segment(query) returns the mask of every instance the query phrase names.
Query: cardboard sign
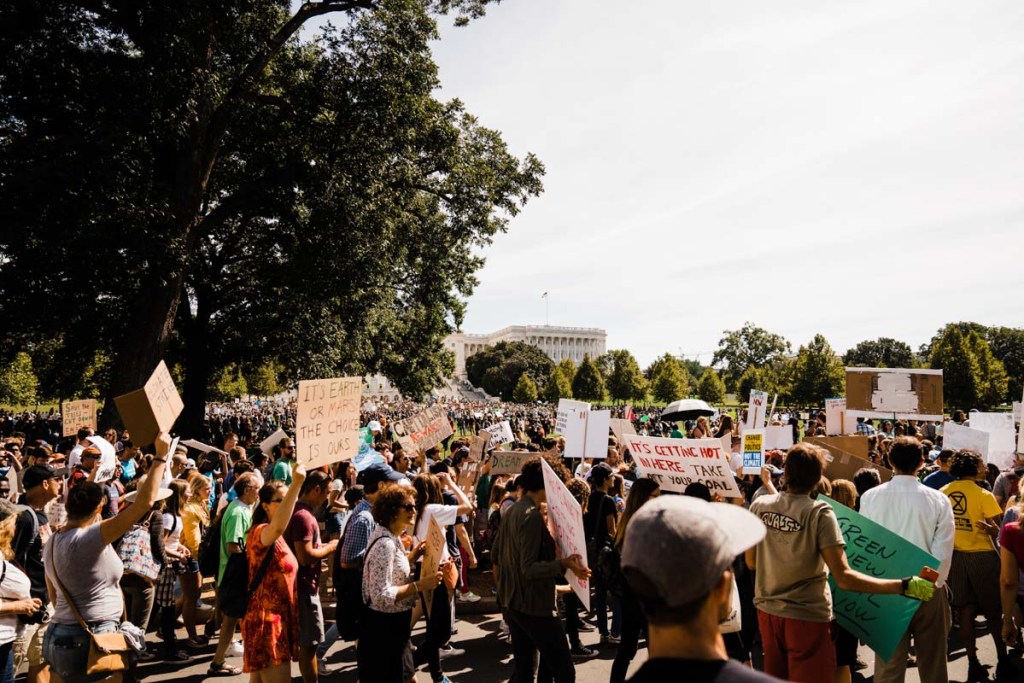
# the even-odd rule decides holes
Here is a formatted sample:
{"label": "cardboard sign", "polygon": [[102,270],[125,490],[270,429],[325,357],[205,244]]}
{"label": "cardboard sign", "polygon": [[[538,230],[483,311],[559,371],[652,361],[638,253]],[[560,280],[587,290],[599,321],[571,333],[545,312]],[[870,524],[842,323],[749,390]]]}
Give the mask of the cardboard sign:
{"label": "cardboard sign", "polygon": [[479,462],[467,461],[463,463],[459,473],[457,484],[462,491],[468,496],[473,496],[474,489],[479,475],[479,469],[481,465]]}
{"label": "cardboard sign", "polygon": [[827,398],[825,401],[826,423],[826,432],[829,436],[845,434],[844,423],[844,419],[847,403],[845,398]]}
{"label": "cardboard sign", "polygon": [[161,361],[143,387],[115,398],[115,403],[127,429],[136,445],[144,446],[154,442],[159,432],[169,432],[184,407],[165,363]]}
{"label": "cardboard sign", "polygon": [[751,473],[759,473],[764,464],[764,435],[763,430],[751,430],[743,433],[743,470],[744,474]]}
{"label": "cardboard sign", "polygon": [[893,475],[893,471],[880,465],[876,465],[869,460],[861,458],[845,451],[833,447],[828,448],[829,452],[826,458],[828,462],[825,469],[825,476],[831,481],[841,479],[852,480],[857,471],[864,468],[876,469],[883,484],[890,481]]}
{"label": "cardboard sign", "polygon": [[260,451],[273,459],[273,448],[279,444],[282,438],[289,436],[284,430],[278,428],[278,430],[262,441],[259,446]]}
{"label": "cardboard sign", "polygon": [[209,452],[213,452],[222,455],[228,455],[227,452],[193,439],[185,440],[180,442],[184,445],[194,449],[204,454]]}
{"label": "cardboard sign", "polygon": [[990,434],[984,431],[963,426],[951,421],[943,424],[943,448],[952,450],[969,449],[978,451],[987,462],[988,458]]}
{"label": "cardboard sign", "polygon": [[[846,544],[845,553],[850,567],[875,578],[896,579],[918,575],[924,566],[939,570],[939,560],[910,542],[862,515],[824,496],[819,496],[819,500],[823,500],[831,505],[835,513]],[[900,595],[869,594],[839,589],[830,576],[829,581],[833,591],[833,610],[838,623],[870,647],[885,660],[889,660],[921,603]]]}
{"label": "cardboard sign", "polygon": [[394,423],[392,427],[397,439],[402,445],[407,454],[413,455],[420,449],[426,450],[438,445],[453,434],[446,408],[436,405],[430,407],[410,418]]}
{"label": "cardboard sign", "polygon": [[611,411],[591,411],[587,414],[584,450],[584,457],[599,459],[605,459],[608,454]]}
{"label": "cardboard sign", "polygon": [[867,460],[869,455],[868,440],[868,436],[838,436],[834,437],[805,437],[804,442],[820,446],[830,451],[834,450],[852,454],[856,457]]}
{"label": "cardboard sign", "polygon": [[519,474],[524,462],[532,457],[538,457],[537,453],[525,451],[494,451],[491,455],[491,464],[490,475],[495,476],[501,474]]}
{"label": "cardboard sign", "polygon": [[299,381],[298,387],[295,450],[297,460],[309,467],[316,467],[350,459],[356,456],[359,450],[359,424],[362,381],[360,377],[347,377]]}
{"label": "cardboard sign", "polygon": [[556,430],[560,435],[565,436],[568,424],[569,417],[574,413],[581,411],[589,411],[591,407],[591,403],[567,399],[559,399],[556,415]]}
{"label": "cardboard sign", "polygon": [[96,413],[97,409],[97,401],[93,399],[85,399],[81,400],[64,402],[61,406],[62,428],[62,436],[76,435],[79,429],[86,428],[96,431],[97,425]]}
{"label": "cardboard sign", "polygon": [[1012,413],[971,412],[969,416],[970,428],[987,432],[989,436],[988,451],[986,461],[995,465],[1002,470],[1010,468],[1013,464],[1015,456],[1017,437]]}
{"label": "cardboard sign", "polygon": [[765,419],[767,414],[768,404],[768,393],[760,390],[752,389],[750,392],[748,409],[746,419],[744,425],[744,430],[762,429],[765,425]]}
{"label": "cardboard sign", "polygon": [[476,437],[471,445],[469,459],[473,461],[481,462],[489,444],[490,439],[488,433],[481,433]]}
{"label": "cardboard sign", "polygon": [[[421,573],[436,572],[439,567],[446,545],[445,533],[437,521],[431,514],[430,523],[425,540],[425,548],[422,560]],[[430,614],[434,590],[423,592],[427,608],[426,614]]]}
{"label": "cardboard sign", "polygon": [[941,370],[922,369],[863,368],[847,367],[846,372],[846,389],[847,409],[852,417],[939,420],[943,420],[943,379]]}
{"label": "cardboard sign", "polygon": [[621,441],[624,434],[636,434],[636,431],[631,421],[624,419],[610,419],[610,428],[617,440]]}
{"label": "cardboard sign", "polygon": [[482,432],[488,434],[488,440],[487,449],[492,450],[499,447],[503,444],[513,442],[515,439],[508,420],[486,427]]}
{"label": "cardboard sign", "polygon": [[[97,483],[104,483],[113,478],[117,463],[116,452],[114,446],[102,436],[95,435],[87,437],[87,441],[97,448],[101,454],[99,461],[94,466],[98,470],[94,480]],[[169,467],[164,468],[169,470]]]}
{"label": "cardboard sign", "polygon": [[742,496],[737,486],[730,464],[730,452],[723,449],[721,439],[673,439],[626,435],[623,440],[631,453],[640,475],[656,480],[663,490],[681,492],[691,483],[696,482],[704,484],[714,493],[727,497],[738,498]]}
{"label": "cardboard sign", "polygon": [[768,426],[764,428],[765,440],[765,450],[787,450],[794,445],[792,428],[788,425],[781,425],[777,426]]}
{"label": "cardboard sign", "polygon": [[[547,502],[548,525],[559,552],[558,556],[562,558],[578,555],[583,566],[587,566],[587,554],[581,507],[568,489],[543,458],[542,463]],[[565,577],[585,609],[589,610],[590,604],[589,580],[578,577],[572,570],[566,570]]]}

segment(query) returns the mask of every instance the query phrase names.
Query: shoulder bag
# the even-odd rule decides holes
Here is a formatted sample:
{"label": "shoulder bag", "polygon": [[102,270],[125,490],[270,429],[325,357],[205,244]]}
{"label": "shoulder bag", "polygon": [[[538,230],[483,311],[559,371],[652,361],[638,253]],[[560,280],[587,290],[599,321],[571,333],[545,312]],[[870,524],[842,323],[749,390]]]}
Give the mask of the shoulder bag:
{"label": "shoulder bag", "polygon": [[155,560],[153,555],[149,527],[149,517],[146,522],[134,525],[123,537],[118,553],[123,563],[125,572],[137,575],[151,584],[157,579],[160,573],[160,565]]}

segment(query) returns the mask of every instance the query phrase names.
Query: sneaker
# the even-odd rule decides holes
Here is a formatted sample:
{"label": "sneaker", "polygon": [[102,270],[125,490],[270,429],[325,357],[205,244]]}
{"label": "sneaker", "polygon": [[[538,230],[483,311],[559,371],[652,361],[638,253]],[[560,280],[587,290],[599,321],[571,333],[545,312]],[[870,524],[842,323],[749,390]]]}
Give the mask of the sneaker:
{"label": "sneaker", "polygon": [[456,648],[450,644],[440,647],[439,650],[439,656],[443,659],[449,657],[464,655],[466,651],[464,649]]}
{"label": "sneaker", "polygon": [[479,601],[482,598],[470,591],[464,592],[457,592],[457,598],[459,602],[465,602],[474,603]]}
{"label": "sneaker", "polygon": [[578,632],[594,632],[596,629],[596,627],[581,621],[581,623],[578,627]]}
{"label": "sneaker", "polygon": [[322,658],[318,658],[317,663],[317,671],[318,675],[330,675],[334,672],[328,665],[326,661]]}
{"label": "sneaker", "polygon": [[243,652],[244,650],[242,642],[240,640],[236,640],[231,643],[227,649],[226,656],[231,657],[239,657],[243,656]]}
{"label": "sneaker", "polygon": [[989,681],[988,671],[988,667],[982,665],[977,658],[969,658],[967,680],[970,683],[983,683]]}
{"label": "sneaker", "polygon": [[571,648],[571,655],[574,660],[588,660],[596,657],[600,654],[595,650],[581,645]]}
{"label": "sneaker", "polygon": [[620,637],[612,635],[602,635],[600,638],[600,644],[603,645],[616,646],[620,644]]}

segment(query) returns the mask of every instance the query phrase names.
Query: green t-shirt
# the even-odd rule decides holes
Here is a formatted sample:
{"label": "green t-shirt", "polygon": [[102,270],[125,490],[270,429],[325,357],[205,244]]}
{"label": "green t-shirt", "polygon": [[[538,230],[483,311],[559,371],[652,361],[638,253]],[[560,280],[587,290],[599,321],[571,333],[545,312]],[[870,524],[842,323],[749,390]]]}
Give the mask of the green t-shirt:
{"label": "green t-shirt", "polygon": [[219,568],[217,577],[218,583],[222,580],[229,554],[227,543],[234,543],[243,546],[247,534],[251,526],[251,509],[240,501],[236,500],[229,504],[223,515],[221,523]]}
{"label": "green t-shirt", "polygon": [[275,462],[270,479],[273,480],[281,480],[285,482],[285,484],[290,486],[292,478],[292,461],[280,459]]}

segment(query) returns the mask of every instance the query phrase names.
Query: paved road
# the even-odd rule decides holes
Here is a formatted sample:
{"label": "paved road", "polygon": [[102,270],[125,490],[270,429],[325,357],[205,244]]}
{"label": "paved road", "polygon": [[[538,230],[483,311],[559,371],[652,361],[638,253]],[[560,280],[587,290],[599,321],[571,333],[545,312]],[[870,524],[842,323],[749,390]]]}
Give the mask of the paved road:
{"label": "paved road", "polygon": [[[468,650],[466,655],[450,658],[443,662],[444,669],[454,683],[500,683],[507,680],[511,658],[510,647],[496,637],[499,622],[496,616],[486,615],[459,617],[458,632],[453,640],[457,646]],[[196,683],[207,679],[206,674],[213,651],[212,645],[197,654],[192,663],[176,664],[153,663],[142,667],[146,683],[173,681],[180,683]],[[325,683],[356,683],[355,654],[351,645],[337,646],[327,655],[329,663],[336,671],[320,679]],[[582,683],[606,683],[615,654],[614,649],[605,649],[597,659],[577,665],[577,682]],[[949,668],[951,681],[966,681],[966,660],[961,649],[953,652]],[[995,659],[991,638],[979,638],[980,656],[983,663],[994,663]],[[859,655],[870,666],[855,677],[855,681],[871,681],[873,653],[863,646]],[[631,673],[646,659],[646,650],[642,647],[633,663]],[[583,633],[583,643],[590,646],[597,642],[597,633]],[[208,679],[236,683],[249,680],[247,675],[228,678]],[[909,669],[907,679],[911,683],[920,683],[915,669]],[[427,672],[421,672],[418,677],[419,683],[426,683],[430,680]],[[300,681],[297,666],[293,664],[293,680]],[[419,628],[414,634],[414,643],[422,632]],[[241,667],[241,659],[228,660]]]}

